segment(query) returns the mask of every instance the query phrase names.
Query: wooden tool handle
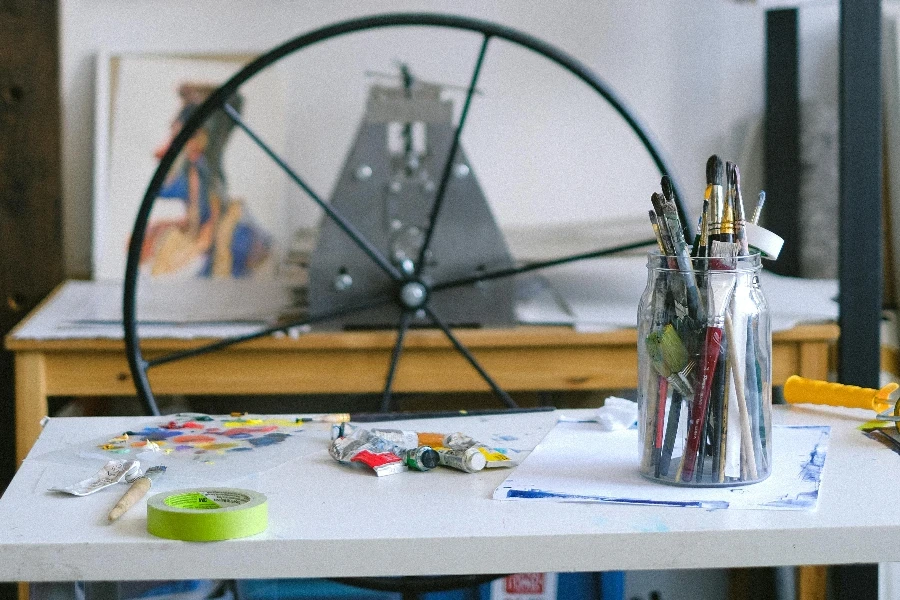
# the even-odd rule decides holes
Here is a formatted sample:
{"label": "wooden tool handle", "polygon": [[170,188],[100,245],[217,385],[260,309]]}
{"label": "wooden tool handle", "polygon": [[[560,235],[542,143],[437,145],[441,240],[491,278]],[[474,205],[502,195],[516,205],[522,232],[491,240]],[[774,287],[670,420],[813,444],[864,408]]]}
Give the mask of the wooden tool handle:
{"label": "wooden tool handle", "polygon": [[115,521],[145,495],[152,485],[151,479],[147,477],[140,477],[135,481],[109,513],[108,518],[110,522]]}

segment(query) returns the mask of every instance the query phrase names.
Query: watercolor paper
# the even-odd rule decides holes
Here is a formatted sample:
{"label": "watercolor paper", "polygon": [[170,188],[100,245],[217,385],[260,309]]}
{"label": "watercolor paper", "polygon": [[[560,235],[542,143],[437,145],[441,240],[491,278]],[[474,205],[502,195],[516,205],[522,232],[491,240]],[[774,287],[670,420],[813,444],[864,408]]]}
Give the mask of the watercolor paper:
{"label": "watercolor paper", "polygon": [[610,432],[602,431],[593,423],[560,421],[550,433],[494,492],[493,499],[615,503],[715,509],[815,510],[827,451],[830,430],[829,426],[773,426],[773,470],[769,478],[757,484],[722,488],[701,488],[668,486],[647,480],[639,474],[638,434],[636,429]]}

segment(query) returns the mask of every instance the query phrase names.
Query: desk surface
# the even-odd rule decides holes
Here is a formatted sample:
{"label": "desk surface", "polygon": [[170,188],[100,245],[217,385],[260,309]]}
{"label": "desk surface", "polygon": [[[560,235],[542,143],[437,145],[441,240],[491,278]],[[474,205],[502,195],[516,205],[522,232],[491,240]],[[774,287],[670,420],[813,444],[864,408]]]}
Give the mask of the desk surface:
{"label": "desk surface", "polygon": [[[328,428],[310,425],[302,433],[304,446],[297,459],[233,485],[258,490],[270,499],[269,530],[251,538],[201,544],[158,539],[147,533],[143,502],[113,525],[105,524],[105,515],[123,489],[105,490],[79,499],[45,492],[61,468],[40,456],[128,428],[159,422],[157,418],[61,418],[51,420],[0,502],[0,580],[72,580],[368,576],[477,573],[625,570],[900,561],[900,524],[893,509],[900,504],[899,456],[854,429],[872,413],[864,411],[801,406],[775,408],[775,423],[831,425],[832,431],[817,511],[730,510],[492,500],[491,493],[510,473],[504,468],[468,474],[443,469],[424,474],[411,472],[382,478],[337,464],[327,453]],[[530,448],[554,425],[557,413],[528,414],[397,423],[391,425],[436,430],[461,430],[477,437],[506,433]]]}

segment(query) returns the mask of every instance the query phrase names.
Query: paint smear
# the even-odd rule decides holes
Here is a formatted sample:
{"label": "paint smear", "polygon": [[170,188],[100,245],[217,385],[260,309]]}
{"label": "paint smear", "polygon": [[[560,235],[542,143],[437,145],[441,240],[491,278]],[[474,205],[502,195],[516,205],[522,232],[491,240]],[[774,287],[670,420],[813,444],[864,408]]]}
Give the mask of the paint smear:
{"label": "paint smear", "polygon": [[199,444],[198,447],[207,450],[225,450],[236,447],[240,444],[234,442],[218,442],[220,443]]}
{"label": "paint smear", "polygon": [[712,510],[727,509],[730,504],[726,501],[686,501],[656,500],[593,495],[580,495],[532,489],[525,490],[519,489],[507,489],[505,498],[540,499],[559,499],[575,501],[583,501],[622,504],[650,505],[680,507],[694,507]]}
{"label": "paint smear", "polygon": [[190,434],[186,435],[181,435],[172,439],[172,441],[180,444],[199,444],[216,442],[216,438],[214,436],[201,434]]}
{"label": "paint smear", "polygon": [[261,437],[247,440],[249,444],[255,447],[261,447],[268,446],[280,443],[289,437],[289,434],[281,433],[271,433]]}

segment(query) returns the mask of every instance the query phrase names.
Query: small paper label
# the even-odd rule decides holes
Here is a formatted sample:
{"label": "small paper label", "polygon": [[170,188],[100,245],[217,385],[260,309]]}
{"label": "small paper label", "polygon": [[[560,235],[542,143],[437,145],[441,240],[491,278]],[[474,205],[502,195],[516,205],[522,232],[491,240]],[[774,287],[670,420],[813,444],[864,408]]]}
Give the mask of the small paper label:
{"label": "small paper label", "polygon": [[557,600],[557,573],[520,573],[506,576],[491,583],[491,600]]}

